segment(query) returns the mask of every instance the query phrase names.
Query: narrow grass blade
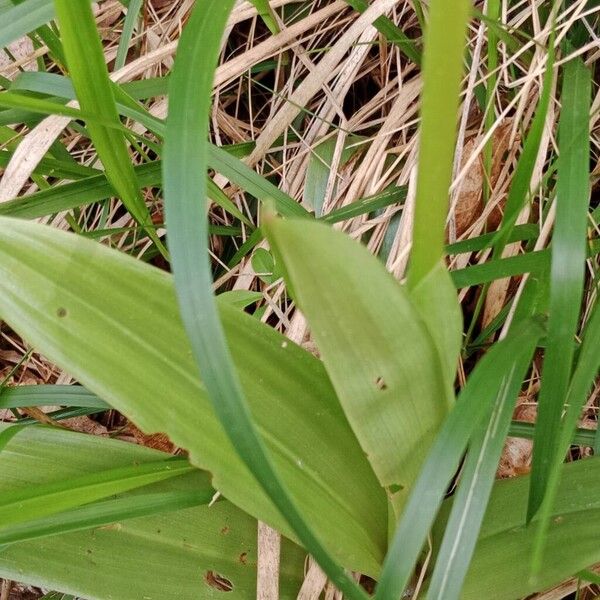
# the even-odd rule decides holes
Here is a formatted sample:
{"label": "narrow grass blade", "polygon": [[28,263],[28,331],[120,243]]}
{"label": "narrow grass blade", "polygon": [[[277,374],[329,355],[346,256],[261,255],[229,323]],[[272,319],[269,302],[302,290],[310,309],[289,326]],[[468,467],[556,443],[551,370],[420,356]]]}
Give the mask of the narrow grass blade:
{"label": "narrow grass blade", "polygon": [[25,490],[17,490],[0,493],[0,506],[2,513],[0,520],[0,528],[21,523],[46,516],[85,504],[116,494],[191,472],[194,468],[185,459],[171,459],[130,467],[123,467],[61,481],[32,486]]}
{"label": "narrow grass blade", "polygon": [[270,5],[269,0],[250,0],[257,10],[260,16],[269,29],[272,34],[276,34],[280,32],[280,29],[277,23],[273,10]]}
{"label": "narrow grass blade", "polygon": [[98,397],[81,386],[57,385],[29,385],[3,388],[0,393],[0,409],[7,409],[25,407],[53,406],[57,405],[71,407],[82,407],[108,410],[111,407]]}
{"label": "narrow grass blade", "polygon": [[43,518],[30,520],[16,525],[0,528],[0,544],[6,544],[20,542],[108,525],[130,519],[189,508],[195,506],[209,504],[214,497],[216,491],[210,486],[208,474],[199,471],[186,476],[180,476],[149,486],[153,491],[138,490],[109,499],[81,506]]}
{"label": "narrow grass blade", "polygon": [[[170,80],[170,105],[164,152],[164,179],[166,214],[175,283],[182,319],[191,343],[193,354],[216,413],[235,449],[304,545],[339,589],[350,598],[365,598],[365,594],[328,553],[305,520],[280,479],[267,452],[249,409],[231,357],[212,291],[212,275],[209,261],[206,210],[206,174],[209,150],[207,135],[212,83],[221,41],[229,13],[234,5],[233,0],[209,0],[197,5],[180,39],[177,59]],[[189,77],[191,71],[197,72],[197,77]]]}
{"label": "narrow grass blade", "polygon": [[558,455],[557,443],[563,409],[571,376],[575,337],[578,326],[584,282],[584,269],[586,257],[587,215],[590,194],[589,175],[590,146],[589,137],[589,115],[591,91],[591,74],[581,59],[570,61],[565,67],[562,94],[562,108],[559,126],[559,156],[557,179],[557,211],[552,246],[549,331],[541,383],[532,465],[531,492],[527,518],[532,518],[542,503],[550,473],[565,457]]}
{"label": "narrow grass blade", "polygon": [[453,506],[431,579],[427,596],[427,600],[457,600],[460,596],[461,591],[474,551],[495,478],[499,460],[510,424],[516,400],[536,346],[537,336],[530,336],[520,350],[522,360],[513,363],[500,385],[494,404],[479,424],[470,441],[467,458],[461,473],[458,491],[454,496]]}
{"label": "narrow grass blade", "polygon": [[[83,112],[98,116],[101,121],[113,122],[117,126],[121,125],[119,119],[101,45],[89,0],[55,0],[55,7],[61,30],[61,38],[73,85]],[[134,218],[143,226],[151,226],[151,219],[140,192],[123,134],[118,130],[88,121],[88,129],[95,147],[104,166],[109,180]],[[160,250],[164,252],[164,247],[152,228],[148,227],[147,232]]]}
{"label": "narrow grass blade", "polygon": [[430,452],[412,491],[401,519],[393,537],[376,592],[376,599],[400,598],[410,579],[414,566],[423,547],[444,497],[449,483],[455,474],[468,443],[474,431],[508,382],[507,374],[511,373],[514,380],[525,371],[531,357],[526,349],[541,335],[541,328],[536,324],[532,323],[493,346],[478,364],[437,436]]}
{"label": "narrow grass blade", "polygon": [[540,146],[552,94],[553,82],[554,50],[554,36],[550,35],[548,57],[539,99],[534,118],[524,143],[523,150],[519,158],[511,183],[505,206],[501,225],[496,235],[494,246],[494,258],[500,257],[522,208],[529,197],[532,176]]}
{"label": "narrow grass blade", "polygon": [[[549,471],[545,495],[539,510],[539,520],[532,559],[532,571],[535,577],[541,569],[545,544],[550,523],[551,513],[559,484],[563,460],[573,439],[582,410],[588,397],[589,391],[600,368],[600,354],[598,350],[598,340],[600,340],[600,304],[597,303],[587,326],[576,367],[573,374],[566,399],[566,413],[560,424],[560,431],[556,442],[555,459]],[[589,445],[595,445],[596,439],[589,439]],[[588,434],[594,433],[588,430]]]}
{"label": "narrow grass blade", "polygon": [[[575,575],[583,569],[600,562],[600,547],[598,543],[600,532],[600,458],[589,458],[562,465],[560,477],[561,481],[551,515],[548,543],[541,571],[535,580],[531,578],[530,566],[531,555],[535,541],[535,528],[526,526],[527,500],[530,476],[517,477],[496,482],[490,500],[476,549],[461,596],[461,600],[478,600],[490,598],[497,600],[511,600],[528,597],[532,594],[552,587]],[[444,526],[446,516],[452,505],[450,500],[445,502],[435,530]]]}
{"label": "narrow grass blade", "polygon": [[52,19],[54,15],[54,8],[52,4],[52,0],[25,0],[25,1],[2,12],[0,16],[2,23],[0,30],[0,48],[7,46],[15,40],[24,36]]}
{"label": "narrow grass blade", "polygon": [[408,279],[409,286],[414,287],[438,264],[444,254],[445,224],[448,207],[448,192],[451,180],[455,147],[460,84],[463,67],[463,57],[467,22],[471,4],[469,0],[457,0],[449,11],[446,0],[431,0],[429,22],[425,38],[419,160],[419,166],[413,234],[413,244]]}
{"label": "narrow grass blade", "polygon": [[403,203],[406,198],[407,190],[406,186],[394,186],[379,194],[360,199],[347,205],[334,210],[323,216],[320,220],[329,224],[334,224],[359,216],[371,213],[391,205]]}
{"label": "narrow grass blade", "polygon": [[[412,62],[418,65],[421,63],[421,54],[414,41],[412,40],[398,27],[388,17],[380,17],[373,23],[380,33],[382,33],[390,43],[394,43],[407,58]],[[369,4],[366,0],[346,0],[349,5],[358,12],[362,13],[368,8]]]}
{"label": "narrow grass blade", "polygon": [[127,8],[127,12],[120,38],[117,50],[117,55],[115,59],[115,64],[114,69],[115,71],[123,67],[125,64],[129,47],[135,27],[140,15],[140,11],[143,5],[143,0],[130,0]]}

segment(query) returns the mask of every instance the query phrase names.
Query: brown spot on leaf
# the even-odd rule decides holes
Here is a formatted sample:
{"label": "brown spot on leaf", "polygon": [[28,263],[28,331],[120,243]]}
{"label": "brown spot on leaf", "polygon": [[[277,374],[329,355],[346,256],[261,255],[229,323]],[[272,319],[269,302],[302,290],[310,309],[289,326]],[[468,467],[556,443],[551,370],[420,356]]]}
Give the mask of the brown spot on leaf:
{"label": "brown spot on leaf", "polygon": [[230,592],[233,590],[233,586],[232,582],[223,576],[213,571],[210,570],[205,573],[204,579],[208,586],[223,592]]}

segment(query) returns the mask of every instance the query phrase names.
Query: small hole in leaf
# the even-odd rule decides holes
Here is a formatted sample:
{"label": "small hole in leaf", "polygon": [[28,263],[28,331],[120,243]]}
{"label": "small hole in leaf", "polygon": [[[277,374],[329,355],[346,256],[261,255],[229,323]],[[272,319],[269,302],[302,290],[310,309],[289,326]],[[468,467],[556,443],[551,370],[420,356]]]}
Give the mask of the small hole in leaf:
{"label": "small hole in leaf", "polygon": [[387,390],[387,385],[385,381],[382,376],[380,376],[375,380],[375,384],[378,389],[384,391],[382,390]]}
{"label": "small hole in leaf", "polygon": [[68,314],[68,313],[67,309],[63,307],[59,307],[56,312],[56,313],[59,318],[63,318],[67,316]]}
{"label": "small hole in leaf", "polygon": [[403,488],[403,486],[399,484],[390,484],[392,485],[388,486],[388,489],[391,494],[394,494],[400,492]]}
{"label": "small hole in leaf", "polygon": [[229,592],[233,591],[233,586],[232,582],[223,576],[213,571],[208,570],[206,573],[204,578],[206,583],[211,587],[219,591],[225,592]]}

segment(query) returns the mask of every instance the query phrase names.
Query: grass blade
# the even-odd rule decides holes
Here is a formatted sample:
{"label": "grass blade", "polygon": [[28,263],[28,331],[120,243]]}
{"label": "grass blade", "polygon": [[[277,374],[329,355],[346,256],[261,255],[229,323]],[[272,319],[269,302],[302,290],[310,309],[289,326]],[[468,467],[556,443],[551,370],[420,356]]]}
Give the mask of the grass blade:
{"label": "grass blade", "polygon": [[[60,24],[62,44],[67,61],[73,86],[83,112],[95,115],[102,121],[114,123],[117,128],[121,127],[99,37],[89,0],[55,0],[55,8]],[[164,247],[152,227],[151,218],[140,192],[123,134],[118,130],[88,121],[88,129],[95,147],[104,166],[109,180],[134,218],[143,226],[148,226],[147,233],[164,254]]]}
{"label": "grass blade", "polygon": [[129,45],[131,41],[136,24],[139,18],[141,8],[142,8],[144,0],[130,0],[127,8],[127,12],[120,38],[116,56],[114,70],[118,70],[124,66],[126,61]]}
{"label": "grass blade", "polygon": [[116,494],[191,472],[195,469],[184,459],[169,459],[146,464],[117,468],[55,482],[30,486],[24,490],[17,490],[0,493],[0,506],[2,513],[0,520],[0,528],[21,523],[54,514]]}
{"label": "grass blade", "polygon": [[[418,65],[421,63],[421,54],[415,43],[398,27],[387,17],[383,16],[374,21],[373,25],[377,28],[380,33],[384,35],[389,42],[394,43],[409,60]],[[354,10],[363,13],[369,6],[367,0],[345,0]]]}
{"label": "grass blade", "polygon": [[467,458],[461,474],[459,488],[454,497],[453,506],[432,576],[427,596],[428,600],[458,600],[471,561],[494,482],[499,460],[509,428],[516,400],[536,346],[537,336],[532,336],[525,341],[521,351],[521,360],[514,362],[501,383],[494,404],[479,424],[470,442]]}
{"label": "grass blade", "polygon": [[26,35],[35,29],[43,25],[52,19],[54,15],[54,8],[52,4],[52,0],[25,0],[25,1],[1,13],[2,25],[0,29],[0,48],[7,46],[15,40]]}
{"label": "grass blade", "polygon": [[95,408],[107,410],[111,407],[98,397],[81,386],[59,385],[28,385],[5,388],[0,391],[0,409],[7,409],[23,407],[32,407],[62,405],[60,406]]}
{"label": "grass blade", "polygon": [[488,412],[490,406],[496,399],[507,374],[512,372],[515,382],[527,367],[530,357],[526,351],[527,347],[541,335],[541,328],[536,324],[530,324],[493,347],[478,364],[437,436],[423,468],[412,491],[401,519],[393,537],[376,593],[376,599],[400,598],[411,577],[414,566],[424,545],[439,508],[444,498],[448,484],[456,472],[467,444],[477,426]]}
{"label": "grass blade", "polygon": [[[197,5],[180,39],[178,54],[170,80],[170,107],[165,140],[164,165],[165,205],[175,283],[183,322],[191,343],[193,354],[216,413],[237,452],[305,546],[340,590],[350,598],[363,598],[367,595],[360,588],[330,556],[305,521],[276,473],[252,418],[231,358],[212,291],[212,278],[208,254],[208,237],[206,213],[206,176],[209,152],[207,136],[212,83],[222,36],[230,12],[234,5],[234,0],[210,0]],[[197,77],[188,77],[192,69]]]}
{"label": "grass blade", "polygon": [[565,66],[562,96],[562,108],[559,126],[559,151],[557,182],[557,213],[552,245],[550,292],[550,310],[548,339],[542,374],[534,448],[528,518],[532,518],[542,503],[550,473],[565,457],[558,455],[557,443],[562,413],[571,375],[575,336],[578,326],[585,274],[587,214],[590,194],[589,177],[589,114],[591,91],[591,74],[581,59],[576,59]]}
{"label": "grass blade", "polygon": [[[587,326],[576,367],[571,380],[566,401],[567,408],[566,413],[560,424],[561,429],[556,444],[555,460],[549,472],[545,495],[539,510],[539,522],[537,526],[536,535],[532,558],[532,570],[534,578],[541,568],[545,544],[550,522],[551,513],[559,484],[563,460],[572,441],[576,430],[581,411],[588,397],[588,393],[600,368],[600,354],[597,348],[598,341],[600,337],[600,306],[597,302]],[[588,443],[594,445],[595,440],[591,438]],[[588,435],[595,432],[587,431]]]}
{"label": "grass blade", "polygon": [[469,0],[457,0],[449,11],[446,0],[433,0],[430,4],[430,17],[425,39],[419,160],[419,165],[413,234],[413,244],[408,279],[409,286],[414,287],[438,264],[444,254],[445,224],[448,206],[448,192],[451,180],[455,147],[460,87],[466,29],[471,4]]}

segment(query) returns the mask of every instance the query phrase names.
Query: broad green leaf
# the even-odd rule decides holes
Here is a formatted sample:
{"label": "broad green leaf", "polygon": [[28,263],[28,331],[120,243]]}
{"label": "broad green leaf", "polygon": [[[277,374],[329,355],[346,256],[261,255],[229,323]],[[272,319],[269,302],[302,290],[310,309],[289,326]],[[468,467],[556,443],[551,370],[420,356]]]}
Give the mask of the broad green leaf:
{"label": "broad green leaf", "polygon": [[456,142],[457,118],[466,29],[470,7],[470,0],[457,0],[450,11],[446,0],[432,0],[430,4],[429,21],[426,33],[423,72],[423,89],[421,101],[421,117],[419,163],[413,234],[413,241],[408,279],[409,287],[414,287],[436,267],[444,253],[445,227],[448,205],[448,192],[451,180]]}
{"label": "broad green leaf", "polygon": [[[417,560],[426,540],[447,490],[449,482],[454,477],[472,434],[506,387],[517,382],[529,363],[530,355],[523,351],[540,336],[540,329],[536,324],[530,325],[493,346],[478,364],[437,436],[408,500],[407,504],[393,538],[384,566],[375,598],[398,598],[407,586]],[[507,377],[507,373],[512,373],[512,377]]]}
{"label": "broad green leaf", "polygon": [[[214,473],[213,485],[238,506],[287,533],[291,532],[236,455],[213,412],[196,371],[178,314],[171,276],[92,241],[26,221],[2,217],[0,221],[0,315],[31,344],[84,385],[147,432],[166,432],[175,444],[188,450],[193,464]],[[376,575],[385,547],[387,514],[385,497],[342,412],[321,362],[282,336],[226,302],[220,305],[220,313],[252,412],[285,481],[330,548],[347,567]]]}
{"label": "broad green leaf", "polygon": [[550,474],[565,458],[557,444],[562,416],[573,365],[574,342],[578,327],[585,275],[587,220],[590,193],[589,174],[590,149],[589,134],[589,116],[591,96],[591,73],[581,59],[576,59],[565,66],[561,101],[562,107],[559,125],[559,151],[556,196],[557,210],[551,252],[549,327],[547,343],[543,366],[533,453],[531,487],[528,515],[530,520],[542,503]]}
{"label": "broad green leaf", "polygon": [[[96,116],[101,122],[108,121],[120,127],[120,123],[99,37],[89,0],[54,0],[55,10],[60,23],[61,38],[72,82],[82,111]],[[89,121],[87,126],[98,155],[106,170],[107,177],[132,215],[141,225],[150,226],[151,221],[149,213],[140,192],[123,134],[119,130]],[[159,249],[163,249],[162,243],[158,238],[152,228],[148,227],[148,233]]]}
{"label": "broad green leaf", "polygon": [[[123,520],[81,531],[12,544],[0,549],[0,577],[70,593],[82,598],[124,600],[147,598],[156,599],[172,597],[175,589],[177,598],[193,600],[220,596],[224,592],[214,587],[215,579],[208,574],[219,575],[233,584],[233,590],[227,597],[249,599],[256,598],[256,521],[226,501],[220,501],[211,507],[203,506],[140,518]],[[112,468],[158,461],[168,455],[132,444],[46,428],[31,428],[14,438],[0,456],[1,481],[0,490],[13,490]],[[280,594],[282,598],[295,598],[301,582],[304,551],[284,540],[282,553]],[[151,489],[158,495],[172,494],[181,490],[204,490],[206,500],[211,490],[207,473],[198,472],[120,496],[131,503],[137,496],[143,501]]]}
{"label": "broad green leaf", "polygon": [[463,317],[461,308],[453,281],[444,265],[440,262],[410,290],[411,298],[415,307],[426,325],[435,344],[442,366],[445,379],[446,398],[454,399],[454,385],[459,356],[462,343]]}
{"label": "broad green leaf", "polygon": [[[210,508],[205,506],[117,523],[110,526],[14,544],[0,551],[0,576],[6,578],[68,593],[91,600],[124,600],[141,599],[158,600],[175,597],[179,600],[192,600],[223,597],[244,600],[256,599],[256,567],[257,563],[256,534],[256,521],[228,502],[220,502]],[[305,554],[300,548],[284,539],[282,549],[279,597],[288,600],[295,599],[301,584]]]}
{"label": "broad green leaf", "polygon": [[[206,172],[209,160],[208,126],[214,74],[228,17],[235,4],[234,0],[207,0],[196,5],[179,42],[177,56],[170,80],[169,93],[169,113],[165,135],[163,182],[165,195],[165,210],[175,287],[181,317],[190,345],[192,355],[205,386],[212,406],[232,446],[297,538],[311,554],[335,585],[351,600],[366,598],[365,593],[323,542],[324,535],[313,519],[307,520],[305,507],[299,508],[297,501],[290,492],[289,482],[283,480],[250,406],[232,355],[235,350],[229,345],[213,292],[212,266],[209,254],[206,191]],[[193,71],[197,76],[189,77]]]}
{"label": "broad green leaf", "polygon": [[263,228],[294,292],[298,305],[306,316],[325,365],[346,414],[381,483],[398,510],[417,474],[424,457],[450,407],[439,355],[427,328],[406,291],[365,248],[345,235],[317,222],[271,219]]}
{"label": "broad green leaf", "polygon": [[[531,558],[535,542],[535,527],[526,527],[528,489],[531,477],[521,477],[497,482],[492,493],[475,552],[460,600],[479,600],[484,597],[496,600],[513,600],[553,586],[574,575],[581,570],[600,561],[600,547],[598,543],[600,532],[600,460],[594,458],[577,461],[564,466],[561,475],[561,481],[553,508],[547,538],[547,547],[537,579],[532,581],[530,570]],[[447,501],[444,510],[444,515],[451,508],[451,501]],[[439,521],[440,528],[444,526],[445,520],[443,514]]]}
{"label": "broad green leaf", "polygon": [[[9,495],[39,495],[43,507],[42,489],[63,487],[71,507],[59,507],[55,500],[47,495],[46,516],[28,514],[24,520],[24,506],[11,513],[3,512],[3,519],[17,517],[24,522],[1,526],[0,531],[0,545],[40,537],[114,523],[124,519],[180,509],[209,503],[214,494],[208,474],[195,469],[191,472],[126,492],[105,500],[78,506],[84,499],[75,497],[77,490],[70,485],[84,477],[91,479],[111,471],[152,466],[161,463],[167,466],[172,462],[169,455],[134,445],[57,429],[33,427],[25,431],[18,426],[4,426],[0,428],[0,436],[14,430],[20,435],[12,437],[0,454],[0,461],[3,477],[0,487],[0,497],[5,498]],[[68,497],[70,486],[73,490],[73,497]]]}

